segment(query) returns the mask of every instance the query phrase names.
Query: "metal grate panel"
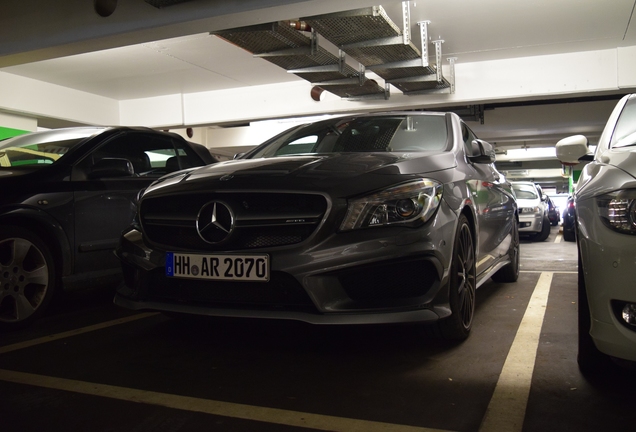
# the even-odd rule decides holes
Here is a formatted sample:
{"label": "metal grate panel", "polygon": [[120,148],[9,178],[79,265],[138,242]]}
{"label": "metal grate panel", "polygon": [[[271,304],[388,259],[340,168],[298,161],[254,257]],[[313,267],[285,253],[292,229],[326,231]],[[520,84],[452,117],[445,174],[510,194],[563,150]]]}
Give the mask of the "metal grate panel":
{"label": "metal grate panel", "polygon": [[[302,18],[303,22],[313,30],[312,37],[283,21],[220,31],[212,33],[332,93],[344,98],[356,99],[388,97],[388,87],[382,88],[374,81],[364,77],[364,69],[369,69],[407,95],[433,92],[454,91],[454,87],[441,74],[441,47],[436,50],[437,66],[429,66],[427,57],[423,62],[422,53],[410,40],[406,41],[401,29],[392,21],[380,5],[348,11]],[[361,64],[361,70],[357,70],[338,57],[318,45],[315,33],[337,46],[341,51]]]}
{"label": "metal grate panel", "polygon": [[[312,38],[304,33],[294,29],[282,22],[276,22],[262,25],[252,26],[213,32],[213,34],[250,52],[312,83],[319,83],[324,89],[341,97],[346,98],[353,96],[384,96],[385,90],[374,81],[364,78],[360,79],[359,72],[345,63],[340,66],[340,59],[320,46],[312,46]],[[338,80],[353,79],[350,83],[344,84]],[[325,71],[325,67],[330,67],[334,70]],[[309,70],[311,68],[320,70]]]}
{"label": "metal grate panel", "polygon": [[[411,41],[405,44],[401,30],[390,18],[381,6],[377,6],[370,8],[364,8],[341,13],[337,13],[301,18],[323,37],[333,43],[367,68],[371,68],[377,75],[398,88],[406,94],[410,92],[420,93],[432,90],[437,91],[450,88],[450,83],[443,77],[437,77],[437,69],[433,66],[417,66],[401,67],[398,63],[416,61],[421,58],[421,52]],[[403,78],[415,78],[407,84],[392,81]],[[433,78],[435,82],[431,82],[429,78]]]}

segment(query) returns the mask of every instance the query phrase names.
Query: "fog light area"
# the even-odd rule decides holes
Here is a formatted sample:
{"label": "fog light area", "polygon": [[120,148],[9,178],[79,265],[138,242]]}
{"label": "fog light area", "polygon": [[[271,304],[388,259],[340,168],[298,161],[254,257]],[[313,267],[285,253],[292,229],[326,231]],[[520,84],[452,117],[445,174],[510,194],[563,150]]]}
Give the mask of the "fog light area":
{"label": "fog light area", "polygon": [[631,326],[636,326],[636,304],[630,303],[626,303],[622,310],[622,317],[625,323],[629,324]]}

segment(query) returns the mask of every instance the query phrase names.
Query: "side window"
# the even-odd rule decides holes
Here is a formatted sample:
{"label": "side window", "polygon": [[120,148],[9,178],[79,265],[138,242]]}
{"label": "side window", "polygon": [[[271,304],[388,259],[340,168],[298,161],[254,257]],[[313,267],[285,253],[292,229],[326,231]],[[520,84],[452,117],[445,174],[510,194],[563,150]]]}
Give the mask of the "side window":
{"label": "side window", "polygon": [[[100,161],[104,159],[124,159],[130,162],[134,172],[133,177],[159,177],[167,173],[188,167],[201,165],[198,156],[181,142],[168,137],[156,136],[139,133],[133,133],[113,138],[95,149],[75,166],[72,175],[74,180],[90,179],[93,167]],[[125,177],[120,172],[105,177]]]}
{"label": "side window", "polygon": [[465,152],[467,156],[474,156],[472,145],[472,141],[477,138],[472,131],[468,128],[466,124],[462,122],[461,125],[462,139],[464,143]]}

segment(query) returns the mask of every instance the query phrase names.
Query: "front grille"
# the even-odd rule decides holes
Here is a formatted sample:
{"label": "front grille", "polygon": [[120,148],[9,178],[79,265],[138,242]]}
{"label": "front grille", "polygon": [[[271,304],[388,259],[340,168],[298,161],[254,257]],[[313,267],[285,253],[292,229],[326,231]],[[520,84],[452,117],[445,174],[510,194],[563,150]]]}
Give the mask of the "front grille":
{"label": "front grille", "polygon": [[[193,193],[170,196],[144,198],[140,205],[140,221],[147,240],[153,245],[172,250],[196,250],[225,251],[275,247],[296,244],[308,239],[317,228],[328,208],[327,200],[322,195],[286,193]],[[234,217],[234,228],[228,236],[221,241],[214,243],[204,240],[197,230],[197,216],[206,203],[221,202],[232,210]]]}

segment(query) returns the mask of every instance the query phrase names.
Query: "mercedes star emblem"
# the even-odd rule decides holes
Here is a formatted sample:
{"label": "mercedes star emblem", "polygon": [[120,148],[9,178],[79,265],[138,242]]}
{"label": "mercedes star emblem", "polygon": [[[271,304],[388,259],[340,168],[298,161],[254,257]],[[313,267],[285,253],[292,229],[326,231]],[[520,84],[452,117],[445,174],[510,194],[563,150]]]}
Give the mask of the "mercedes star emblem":
{"label": "mercedes star emblem", "polygon": [[204,205],[200,210],[197,216],[196,225],[197,231],[200,237],[206,242],[214,244],[222,242],[230,236],[234,228],[234,216],[229,206],[223,202],[213,201]]}

